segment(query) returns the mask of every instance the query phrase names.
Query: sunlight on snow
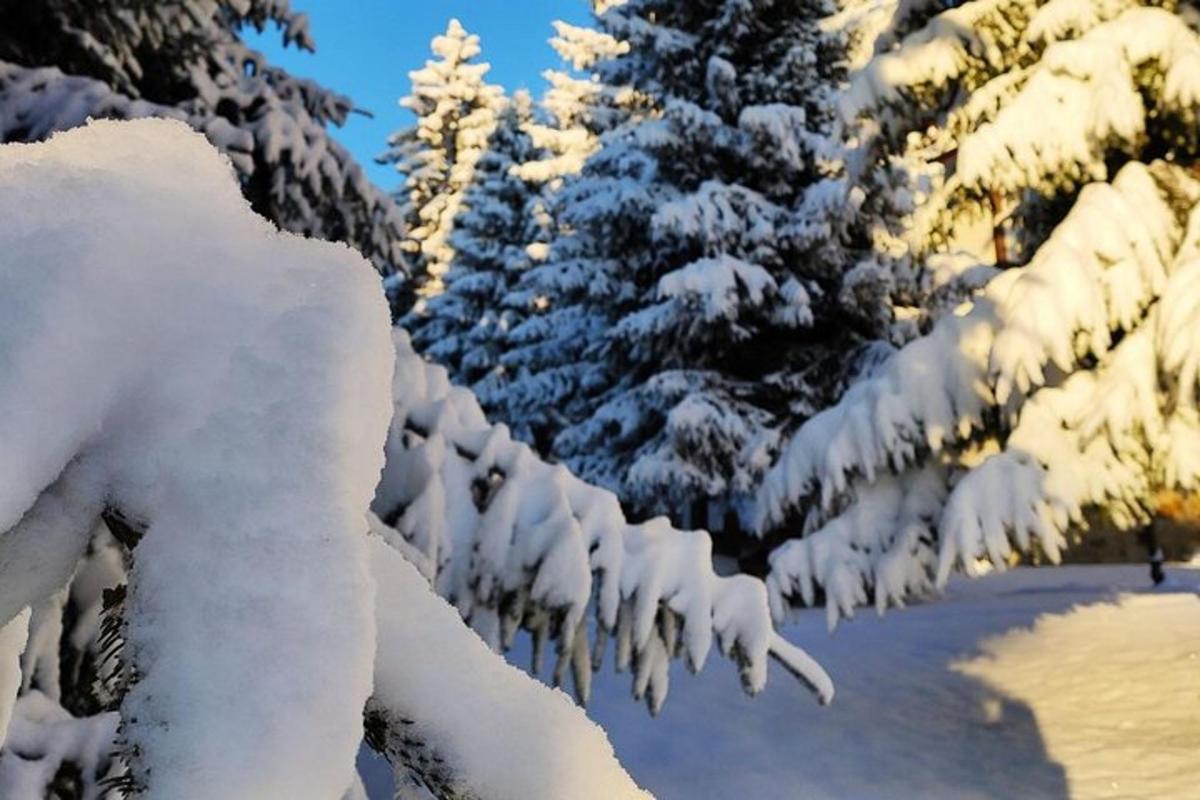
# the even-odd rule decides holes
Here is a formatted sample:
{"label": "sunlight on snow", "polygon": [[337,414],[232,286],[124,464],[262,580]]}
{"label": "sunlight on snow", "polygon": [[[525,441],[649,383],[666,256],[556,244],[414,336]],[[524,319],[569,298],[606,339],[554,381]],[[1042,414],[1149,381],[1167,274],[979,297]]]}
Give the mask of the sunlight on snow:
{"label": "sunlight on snow", "polygon": [[[952,664],[953,668],[1031,706],[1050,758],[1064,766],[1072,798],[1196,797],[1196,753],[1200,748],[1200,596],[1193,594],[1122,594],[1114,602],[1080,606],[1065,613],[1042,615],[1030,629],[1015,629],[983,641],[980,656]],[[999,723],[1002,712],[999,706],[982,710],[989,722]]]}

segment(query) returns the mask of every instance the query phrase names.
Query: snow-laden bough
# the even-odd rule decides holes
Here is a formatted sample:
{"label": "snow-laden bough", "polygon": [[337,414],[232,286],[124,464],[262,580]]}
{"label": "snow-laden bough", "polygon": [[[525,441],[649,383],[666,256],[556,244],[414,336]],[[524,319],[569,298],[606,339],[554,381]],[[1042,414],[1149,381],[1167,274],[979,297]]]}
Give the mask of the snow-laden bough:
{"label": "snow-laden bough", "polygon": [[[1174,2],[971,0],[949,9],[908,7],[916,30],[880,38],[875,55],[856,72],[842,100],[849,121],[860,125],[872,163],[896,152],[937,174],[902,233],[911,258],[964,256],[970,263],[1000,262],[994,277],[933,320],[927,333],[907,343],[794,433],[758,492],[759,531],[796,535],[773,552],[768,584],[777,616],[793,601],[810,604],[822,593],[831,626],[871,600],[880,612],[945,584],[951,572],[1002,568],[1020,552],[1036,550],[1053,563],[1096,511],[1123,529],[1146,523],[1160,496],[1196,486],[1195,274],[1200,192],[1195,170],[1197,116],[1200,112],[1200,36]],[[983,205],[992,222],[973,234],[963,230]],[[883,3],[900,14],[905,4]]]}
{"label": "snow-laden bough", "polygon": [[[364,731],[407,781],[445,798],[562,798],[568,772],[572,796],[645,797],[616,760],[604,734],[564,697],[496,658],[427,586],[439,566],[424,545],[441,531],[407,523],[400,534],[367,512],[385,461],[396,351],[377,274],[352,250],[281,233],[249,211],[230,163],[182,122],[93,122],[42,144],[0,147],[0,442],[0,744],[0,797],[37,800],[64,774],[89,798],[114,790],[151,798],[330,798],[362,796],[353,761]],[[761,583],[712,576],[705,536],[600,525],[593,517],[613,505],[572,503],[566,517],[552,492],[499,500],[476,511],[496,521],[475,575],[505,582],[518,573],[531,580],[523,589],[575,642],[592,585],[585,541],[620,581],[601,581],[604,619],[633,604],[638,654],[665,641],[647,629],[681,620],[690,658],[698,666],[714,634],[742,663],[750,685],[762,686],[768,650],[830,696],[823,671],[773,632]],[[544,480],[552,468],[493,445],[483,463]],[[469,485],[449,487],[458,507],[475,507]],[[561,474],[556,480],[576,493],[595,491]],[[537,757],[525,772],[501,768]],[[443,706],[430,687],[459,702]],[[519,572],[500,564],[546,567]],[[586,527],[590,538],[563,536]]]}
{"label": "snow-laden bough", "polygon": [[128,579],[122,655],[127,691],[120,705],[122,743],[132,780],[149,798],[337,797],[348,786],[371,681],[374,622],[363,513],[378,475],[389,410],[387,316],[374,274],[352,250],[283,234],[248,210],[229,162],[181,123],[94,123],[41,144],[0,148],[0,306],[0,358],[4,364],[0,395],[0,608],[5,626],[25,607],[37,608],[70,579],[103,510],[114,509],[144,530]]}

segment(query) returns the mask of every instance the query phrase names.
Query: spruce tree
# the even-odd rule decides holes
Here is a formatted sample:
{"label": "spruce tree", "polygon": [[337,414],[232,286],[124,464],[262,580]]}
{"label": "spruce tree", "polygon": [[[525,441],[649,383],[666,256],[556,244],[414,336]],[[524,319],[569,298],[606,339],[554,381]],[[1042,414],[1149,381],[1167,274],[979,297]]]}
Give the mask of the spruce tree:
{"label": "spruce tree", "polygon": [[486,410],[501,399],[506,379],[497,359],[504,348],[508,331],[520,321],[521,309],[504,304],[522,274],[543,255],[551,232],[539,183],[521,177],[520,167],[541,157],[527,130],[533,122],[533,105],[528,93],[518,92],[501,110],[486,150],[476,165],[472,185],[466,190],[449,242],[455,254],[444,279],[445,291],[428,299],[421,311],[408,314],[400,322],[410,329],[414,347],[444,365],[455,383],[473,387]]}
{"label": "spruce tree", "polygon": [[548,309],[514,332],[515,348],[506,358],[527,370],[514,384],[509,417],[536,421],[538,440],[587,478],[612,488],[638,513],[666,512],[695,525],[708,524],[706,511],[737,510],[771,457],[781,427],[824,406],[842,378],[844,353],[876,332],[841,307],[838,265],[812,256],[825,229],[812,223],[804,190],[825,180],[826,137],[831,127],[831,88],[840,76],[838,43],[818,29],[826,8],[821,2],[707,2],[682,4],[636,0],[609,8],[597,22],[621,50],[607,53],[595,66],[608,98],[622,98],[627,121],[601,134],[599,150],[561,192],[559,221],[568,229],[546,265],[530,272]]}
{"label": "spruce tree", "polygon": [[[444,291],[443,279],[455,252],[449,238],[464,195],[472,180],[475,166],[486,148],[502,98],[502,88],[484,82],[491,65],[476,60],[481,52],[479,37],[468,33],[457,19],[450,20],[446,32],[432,39],[431,48],[436,58],[427,61],[424,67],[409,73],[413,91],[399,102],[418,116],[416,125],[397,132],[388,140],[389,148],[378,161],[393,164],[405,180],[395,198],[401,203],[410,228],[404,246],[413,265],[413,282],[406,292],[426,299]],[[404,311],[411,297],[397,299],[399,310]]]}
{"label": "spruce tree", "polygon": [[[572,218],[576,197],[566,190],[574,185],[584,164],[600,147],[601,136],[648,110],[646,99],[631,88],[606,83],[599,71],[608,59],[627,52],[628,45],[603,32],[557,22],[551,43],[570,69],[546,71],[545,76],[550,85],[541,105],[548,119],[531,124],[528,131],[543,157],[519,166],[518,175],[543,184],[543,201],[551,232],[547,258],[532,267],[504,300],[504,307],[521,310],[521,322],[511,329],[499,363],[507,381],[504,395],[488,411],[509,424],[518,436],[534,443],[540,453],[550,454],[554,431],[587,399],[576,390],[582,349],[603,336],[602,319],[589,329],[579,323],[586,316],[576,304],[581,289],[583,273],[564,263],[579,246]],[[592,4],[599,13],[601,3]]]}
{"label": "spruce tree", "polygon": [[[890,234],[925,286],[929,331],[882,361],[832,407],[808,420],[790,441],[758,495],[759,530],[781,544],[769,558],[774,612],[824,596],[831,625],[864,602],[883,610],[944,583],[955,569],[975,573],[983,561],[1001,567],[1021,552],[1054,561],[1085,529],[1085,513],[1099,514],[1122,528],[1138,528],[1153,514],[1163,493],[1194,490],[1199,484],[1195,288],[1200,270],[1200,186],[1195,177],[1200,111],[1200,37],[1179,3],[1096,3],[975,0],[948,10],[913,5],[893,31],[877,35],[872,56],[855,73],[840,104],[858,140],[862,176],[891,168],[913,194],[913,213],[890,221]],[[965,277],[956,307],[939,311],[939,289]]]}
{"label": "spruce tree", "polygon": [[605,84],[595,72],[598,63],[628,51],[628,44],[600,31],[556,21],[552,24],[556,34],[548,41],[569,68],[545,70],[542,75],[550,86],[540,104],[548,119],[534,121],[527,127],[535,145],[543,151],[542,158],[517,167],[523,177],[559,188],[563,180],[579,173],[587,159],[599,146],[599,134],[613,128],[626,119],[632,92]]}
{"label": "spruce tree", "polygon": [[34,146],[0,146],[0,279],[11,323],[0,327],[0,439],[6,443],[0,475],[0,792],[4,800],[108,797],[362,799],[353,767],[363,739],[386,755],[406,791],[443,799],[498,796],[560,800],[565,786],[584,786],[594,798],[643,798],[598,728],[566,698],[505,662],[463,625],[463,617],[500,648],[523,626],[558,651],[558,679],[569,669],[582,700],[609,638],[619,667],[634,672],[634,693],[657,711],[665,698],[673,658],[700,670],[715,645],[736,665],[746,692],[762,690],[773,657],[828,701],[833,687],[819,665],[772,629],[765,586],[754,578],[715,574],[706,533],[674,531],[662,521],[631,525],[612,496],[539,459],[486,420],[471,395],[410,349],[405,331],[392,327],[372,266],[349,249],[282,233],[248,208],[225,158],[180,121],[105,119]]}
{"label": "spruce tree", "polygon": [[310,51],[316,49],[305,14],[292,11],[287,0],[187,0],[183,2],[149,2],[145,0],[58,0],[42,3],[0,0],[0,142],[34,142],[93,118],[175,117],[188,122],[231,158],[240,175],[244,192],[255,210],[291,232],[348,243],[369,258],[385,277],[404,274],[403,222],[392,201],[369,181],[352,156],[329,136],[327,125],[342,125],[354,110],[350,99],[272,65],[243,41],[243,30],[277,28],[287,45]]}

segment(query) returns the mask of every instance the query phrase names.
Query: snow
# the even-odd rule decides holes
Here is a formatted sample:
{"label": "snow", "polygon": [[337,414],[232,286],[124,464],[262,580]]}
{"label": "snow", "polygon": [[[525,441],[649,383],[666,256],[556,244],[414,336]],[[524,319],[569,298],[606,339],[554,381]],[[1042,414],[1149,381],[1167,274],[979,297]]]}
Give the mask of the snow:
{"label": "snow", "polygon": [[1144,564],[1017,569],[972,580],[954,579],[938,601],[895,611],[883,619],[862,617],[826,635],[822,610],[805,611],[784,632],[826,665],[839,684],[839,697],[830,707],[815,707],[785,682],[772,682],[761,697],[749,699],[728,692],[719,668],[679,685],[661,716],[649,724],[624,700],[624,687],[608,675],[597,675],[588,713],[605,727],[626,769],[658,798],[804,798],[808,800],[890,800],[909,797],[999,800],[1072,797],[1087,800],[1151,797],[1180,800],[1195,797],[1195,750],[1200,721],[1200,569],[1168,566],[1169,588],[1150,592]]}
{"label": "snow", "polygon": [[[762,690],[771,653],[827,700],[833,689],[818,665],[772,631],[764,585],[748,577],[718,578],[706,534],[673,530],[664,520],[631,527],[613,497],[540,460],[487,423],[469,391],[451,389],[444,371],[423,364],[400,331],[390,338],[387,309],[374,270],[350,249],[282,234],[248,210],[231,165],[197,133],[174,121],[96,122],[41,144],[0,148],[0,279],[4,284],[0,352],[9,380],[0,386],[0,431],[8,460],[0,464],[0,696],[10,744],[0,765],[0,797],[32,799],[65,760],[87,771],[84,790],[124,770],[146,798],[329,798],[361,794],[353,769],[366,707],[384,718],[389,751],[402,773],[444,778],[483,797],[556,798],[577,782],[598,797],[644,797],[614,758],[605,737],[571,701],[507,667],[430,590],[429,579],[464,579],[482,631],[512,621],[495,603],[523,593],[543,635],[561,636],[577,690],[586,696],[590,669],[583,619],[597,575],[602,617],[624,657],[636,659],[637,690],[658,710],[676,641],[697,670],[714,641],[739,665],[748,691]],[[97,517],[104,511],[138,535],[118,618],[120,710],[77,719],[33,683],[54,641],[97,636],[96,594],[126,573]],[[415,430],[392,429],[394,495],[429,490],[400,523],[413,542],[364,514],[379,478],[391,414]],[[81,613],[78,627],[55,627],[69,592]],[[494,481],[494,493],[472,513],[477,480]],[[413,754],[410,727],[437,758]],[[417,429],[429,439],[411,452]]]}
{"label": "snow", "polygon": [[806,113],[803,108],[780,103],[759,106],[748,106],[742,109],[738,118],[738,127],[750,134],[756,146],[797,169],[812,159],[811,154],[822,146],[825,140],[812,132],[809,127]]}
{"label": "snow", "polygon": [[[748,576],[722,577],[713,572],[710,537],[703,531],[677,531],[662,517],[631,525],[614,495],[574,477],[564,466],[543,462],[527,445],[512,440],[506,426],[489,424],[470,391],[450,384],[444,368],[426,363],[413,352],[406,332],[395,329],[396,370],[393,384],[395,411],[387,446],[387,463],[373,506],[437,572],[432,584],[495,650],[506,649],[520,626],[531,630],[542,640],[557,640],[559,684],[570,667],[576,694],[586,701],[594,667],[612,636],[620,667],[633,667],[634,694],[657,713],[667,697],[669,660],[683,653],[692,668],[701,669],[715,640],[722,653],[737,663],[745,690],[759,692],[767,679],[767,657],[788,663],[824,702],[832,697],[833,686],[819,666],[773,633],[766,586]],[[584,621],[592,599],[598,631],[590,643]]]}
{"label": "snow", "polygon": [[21,680],[20,658],[26,646],[29,613],[27,608],[0,629],[0,746],[4,745],[5,739]]}
{"label": "snow", "polygon": [[185,118],[185,114],[179,110],[145,101],[126,98],[100,81],[85,77],[66,75],[55,67],[25,68],[0,61],[0,108],[5,109],[0,121],[0,141],[10,141],[19,134],[27,140],[41,140],[56,131],[82,125],[89,117],[104,118],[136,118],[149,116]]}
{"label": "snow", "polygon": [[761,305],[767,294],[779,291],[774,278],[760,266],[724,254],[716,258],[705,258],[663,275],[658,284],[658,298],[663,299],[676,299],[698,308],[707,323],[725,317],[737,317],[740,294],[745,294],[744,304],[751,306]]}
{"label": "snow", "polygon": [[559,56],[576,71],[586,70],[594,66],[598,60],[612,58],[625,54],[629,51],[629,42],[621,41],[602,31],[569,24],[560,20],[551,23],[557,35],[550,40]]}
{"label": "snow", "polygon": [[[501,103],[473,38],[454,20],[405,101],[422,123],[392,140],[412,203],[410,251],[428,260],[419,312],[444,306],[465,318],[466,298],[496,295],[471,335],[433,327],[427,352],[539,394],[545,419],[518,423],[572,467],[540,458],[388,328],[377,275],[351,251],[280,234],[242,199],[257,154],[296,173],[267,192],[307,232],[320,195],[376,196],[320,129],[350,112],[347,100],[274,76],[286,92],[193,62],[196,108],[165,109],[91,79],[0,63],[0,134],[40,136],[94,114],[187,116],[200,134],[175,121],[91,124],[42,145],[0,148],[0,746],[0,798],[34,798],[65,759],[82,768],[85,794],[123,773],[146,798],[364,797],[351,766],[366,723],[409,795],[642,797],[639,781],[667,796],[1167,796],[1194,795],[1200,573],[1176,567],[1167,590],[1145,593],[1133,568],[1018,570],[965,585],[950,573],[988,574],[1035,547],[1055,562],[1091,507],[1123,528],[1146,522],[1158,491],[1200,486],[1200,185],[1188,167],[1200,104],[1200,45],[1193,16],[1124,0],[845,0],[843,21],[864,25],[842,107],[856,153],[825,149],[825,90],[798,80],[796,106],[774,102],[771,71],[733,57],[757,11],[749,0],[723,4],[729,27],[646,2],[614,0],[601,33],[559,25],[556,46],[581,77],[553,75],[552,124],[529,127],[550,158],[524,166],[549,182],[534,212],[559,241],[513,237],[504,270],[528,275],[500,301],[503,277],[445,271],[471,249],[449,231],[460,208],[489,219],[504,209],[467,198]],[[657,517],[634,523],[625,510],[686,509],[693,524],[738,513],[792,423],[801,424],[759,496],[759,532],[775,544],[767,580],[717,574],[709,535]],[[820,713],[801,691],[751,705],[708,672],[665,707],[671,676],[704,668],[715,644],[749,695],[766,692],[772,658],[827,704],[834,688],[820,661],[845,678],[838,705]],[[831,379],[832,408],[804,374],[821,368],[792,352],[835,321],[830,360],[866,335],[920,339]],[[90,716],[74,719],[58,671],[82,653],[99,655],[102,621],[112,625]],[[541,687],[489,651],[527,654],[538,674],[549,641],[554,686],[567,685],[612,729],[611,741],[561,692]],[[978,251],[1002,215],[1023,241],[991,271]],[[872,600],[880,613],[945,589],[945,600],[822,635]],[[662,724],[648,725],[601,668],[611,638],[614,664]],[[267,108],[243,128],[206,115],[217,103]],[[464,352],[464,342],[504,332],[522,353]],[[303,19],[270,2],[263,13],[310,47]],[[752,338],[780,350],[780,373],[757,368]],[[133,559],[114,538],[119,517],[142,537]],[[799,38],[779,75],[820,51]],[[233,36],[214,57],[246,53]],[[482,236],[479,254],[499,253],[496,236]],[[919,279],[904,272],[934,250]],[[262,70],[257,55],[232,69]]]}
{"label": "snow", "polygon": [[1200,599],[1194,592],[1159,595],[1122,594],[1113,602],[1085,606],[1070,613],[1040,616],[1030,629],[1019,629],[983,640],[978,657],[954,663],[952,668],[1034,708],[1048,755],[1066,766],[1071,796],[1086,798],[1127,797],[1183,797],[1195,792],[1196,768],[1193,757],[1200,717],[1197,699],[1200,695],[1200,639],[1197,635]]}
{"label": "snow", "polygon": [[411,225],[405,247],[422,260],[423,268],[416,276],[422,296],[435,296],[444,290],[443,280],[456,251],[450,239],[455,218],[463,206],[464,194],[472,182],[476,165],[485,152],[502,102],[502,88],[484,82],[491,65],[475,61],[481,52],[479,37],[468,33],[457,19],[450,19],[446,32],[433,38],[430,49],[437,58],[428,60],[423,68],[409,72],[413,90],[399,102],[417,116],[417,126],[398,131],[389,138],[389,149],[378,160],[395,164],[405,181],[397,196]]}
{"label": "snow", "polygon": [[438,785],[438,771],[445,768],[456,796],[488,797],[497,800],[619,800],[648,797],[619,765],[604,734],[563,691],[548,690],[532,678],[498,658],[479,637],[464,626],[455,610],[431,592],[426,579],[380,537],[370,538],[372,573],[378,586],[379,641],[373,702],[385,708],[394,731],[387,746],[404,750],[410,764],[419,746],[438,766],[423,762],[427,784]]}
{"label": "snow", "polygon": [[[1048,195],[1071,188],[1084,179],[1103,179],[1108,174],[1104,158],[1115,149],[1130,150],[1145,137],[1149,112],[1194,120],[1200,93],[1197,67],[1200,63],[1200,43],[1179,16],[1159,8],[1134,8],[1088,32],[1083,38],[1052,44],[1015,99],[961,142],[957,179],[969,190],[985,186],[1010,193],[1028,187]],[[1160,108],[1146,109],[1139,73],[1152,64],[1164,74],[1155,99]],[[1046,114],[1047,108],[1054,108],[1055,126],[1033,125],[1030,121]]]}
{"label": "snow", "polygon": [[[912,217],[885,221],[903,230],[875,241],[926,261],[925,280],[935,293],[973,218],[982,216],[988,236],[1011,224],[1017,265],[971,287],[951,314],[921,307],[940,304],[933,292],[897,314],[897,322],[934,317],[934,325],[800,426],[758,493],[758,528],[805,538],[783,545],[772,558],[772,611],[783,615],[786,601],[811,600],[818,585],[829,595],[830,624],[873,596],[879,609],[945,581],[953,569],[975,572],[981,560],[1002,566],[1014,550],[1037,549],[1056,562],[1087,508],[1096,509],[1121,528],[1142,524],[1154,507],[1156,491],[1195,486],[1198,466],[1190,448],[1197,440],[1194,286],[1198,188],[1191,176],[1174,165],[1192,145],[1177,130],[1194,130],[1200,96],[1200,40],[1184,14],[1124,0],[1084,3],[1073,0],[974,0],[945,10],[935,3],[849,3],[832,27],[866,25],[867,37],[879,35],[880,16],[892,18],[869,61],[858,41],[855,68],[842,100],[851,181],[888,197],[911,193]],[[945,469],[942,498],[928,504],[910,535],[896,536],[891,489],[931,463]],[[914,168],[897,192],[877,167],[860,168],[886,160]],[[1050,204],[1056,196],[1073,204],[1063,220]]]}
{"label": "snow", "polygon": [[123,657],[131,687],[120,708],[133,776],[152,798],[335,798],[350,785],[374,655],[372,586],[366,563],[365,510],[377,481],[390,408],[388,315],[375,271],[350,249],[283,234],[248,210],[231,165],[198,134],[176,121],[93,122],[42,144],[0,147],[0,277],[2,292],[0,431],[6,454],[0,469],[0,529],[11,529],[0,542],[0,621],[7,625],[24,606],[37,607],[67,582],[87,546],[96,516],[106,504],[145,528],[129,578]]}
{"label": "snow", "polygon": [[[819,545],[788,543],[773,562],[772,597],[810,597],[812,580],[834,593],[830,611],[845,614],[874,587],[876,601],[895,602],[930,585],[921,575],[933,565],[920,541],[937,542],[937,583],[943,583],[953,568],[972,570],[976,558],[1002,563],[1011,551],[1010,542],[1025,551],[1035,544],[1052,560],[1058,560],[1069,525],[1081,523],[1084,507],[1099,507],[1124,528],[1144,520],[1151,487],[1161,483],[1160,462],[1173,480],[1191,482],[1196,469],[1163,432],[1167,425],[1188,431],[1194,318],[1187,300],[1197,221],[1185,213],[1196,201],[1197,187],[1167,165],[1132,162],[1109,183],[1093,183],[1082,189],[1072,210],[1026,266],[1006,270],[988,284],[974,301],[940,320],[928,335],[909,344],[848,390],[836,404],[810,418],[793,437],[759,491],[760,527],[765,529],[804,509],[806,535],[821,528]],[[892,549],[893,526],[873,524],[873,512],[856,513],[855,506],[878,497],[880,483],[940,460],[950,467],[943,480],[953,489],[923,506],[924,535]],[[1161,396],[1156,369],[1183,377],[1181,415]],[[1155,351],[1156,340],[1166,347],[1165,359]],[[885,553],[910,563],[888,562]]]}
{"label": "snow", "polygon": [[79,768],[82,796],[86,798],[100,798],[101,781],[118,777],[120,772],[113,757],[118,733],[119,715],[112,712],[99,714],[81,720],[72,716],[44,693],[35,690],[21,696],[16,705],[14,716],[8,729],[7,750],[10,755],[0,760],[0,797],[16,800],[41,800],[45,795],[45,790],[63,763],[67,762]]}
{"label": "snow", "polygon": [[509,332],[520,325],[530,311],[528,302],[509,302],[524,272],[548,256],[554,223],[546,207],[546,189],[516,176],[517,168],[542,156],[525,131],[535,117],[531,98],[521,90],[501,109],[486,152],[479,159],[449,240],[455,251],[454,260],[444,279],[444,293],[423,299],[420,310],[400,317],[399,324],[409,330],[415,348],[446,366],[454,382],[472,388],[485,410],[503,406],[511,373],[497,362],[509,345]]}
{"label": "snow", "polygon": [[[802,798],[814,800],[893,800],[902,797],[1008,800],[1015,797],[1114,800],[1149,797],[1184,800],[1194,797],[1196,732],[1200,721],[1200,568],[1169,564],[1167,587],[1150,591],[1146,567],[1140,564],[1017,569],[973,579],[955,578],[936,602],[911,606],[881,619],[862,617],[827,636],[821,610],[803,611],[783,633],[802,642],[832,670],[841,690],[835,704],[817,708],[785,682],[775,681],[756,699],[731,694],[719,667],[680,684],[663,713],[652,722],[628,703],[625,684],[612,674],[598,673],[587,714],[603,726],[624,766],[657,798]],[[367,780],[373,800],[391,800],[389,782]],[[520,640],[510,656],[516,664],[527,661],[529,642]]]}
{"label": "snow", "polygon": [[[893,50],[880,53],[856,70],[850,88],[843,94],[841,111],[847,120],[852,120],[874,108],[902,105],[905,91],[952,91],[959,79],[978,80],[970,71],[996,70],[1019,54],[1014,45],[1019,41],[1020,25],[1037,4],[1034,0],[978,0],[965,3],[938,14],[922,28],[910,34]],[[884,117],[884,128],[896,120]],[[859,24],[870,24],[869,20],[859,20]]]}
{"label": "snow", "polygon": [[1024,40],[1033,44],[1044,45],[1057,41],[1073,38],[1095,27],[1104,21],[1116,17],[1120,12],[1139,5],[1138,0],[1049,0],[1034,13],[1023,35]]}
{"label": "snow", "polygon": [[286,229],[309,236],[349,241],[386,275],[405,271],[400,244],[403,222],[387,195],[373,185],[349,152],[330,137],[325,126],[345,124],[355,107],[350,99],[273,66],[243,40],[248,29],[276,29],[285,46],[314,51],[306,15],[290,9],[287,2],[217,2],[213,0],[190,0],[138,10],[96,9],[75,2],[47,17],[37,13],[14,16],[5,30],[10,44],[0,68],[0,141],[36,141],[94,118],[168,117],[185,120],[233,160],[257,209]]}

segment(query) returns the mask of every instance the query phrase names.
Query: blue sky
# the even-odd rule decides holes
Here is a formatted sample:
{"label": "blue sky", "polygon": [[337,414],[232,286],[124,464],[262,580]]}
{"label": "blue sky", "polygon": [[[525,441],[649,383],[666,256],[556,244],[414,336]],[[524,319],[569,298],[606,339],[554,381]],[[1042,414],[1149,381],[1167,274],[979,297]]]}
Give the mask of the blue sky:
{"label": "blue sky", "polygon": [[377,184],[390,190],[399,182],[393,168],[376,165],[372,159],[386,147],[386,138],[392,131],[412,123],[411,113],[396,104],[410,90],[408,72],[423,65],[430,56],[429,41],[444,30],[449,19],[456,16],[469,31],[482,37],[483,59],[493,66],[487,78],[511,91],[525,87],[539,97],[544,88],[541,71],[561,64],[547,41],[553,33],[550,23],[557,18],[583,25],[590,17],[588,0],[293,0],[293,8],[308,13],[317,48],[316,55],[282,47],[280,34],[273,30],[248,37],[253,46],[265,53],[271,61],[297,75],[312,78],[353,98],[357,106],[374,114],[373,120],[355,114],[347,125],[333,134],[357,156]]}

